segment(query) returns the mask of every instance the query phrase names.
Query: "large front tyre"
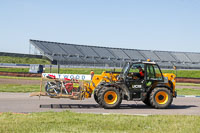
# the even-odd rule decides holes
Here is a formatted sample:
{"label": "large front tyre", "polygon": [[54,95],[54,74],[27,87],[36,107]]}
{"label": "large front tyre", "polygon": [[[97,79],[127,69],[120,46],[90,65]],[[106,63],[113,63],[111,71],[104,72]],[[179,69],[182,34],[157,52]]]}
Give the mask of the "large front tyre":
{"label": "large front tyre", "polygon": [[98,94],[98,96],[99,104],[102,105],[103,108],[110,109],[119,108],[120,105],[122,101],[122,98],[119,91],[116,88],[112,87],[105,87],[103,88],[102,88]]}
{"label": "large front tyre", "polygon": [[154,107],[158,109],[163,109],[168,108],[171,104],[173,100],[172,92],[167,88],[165,87],[157,87],[151,92],[150,99],[150,104]]}
{"label": "large front tyre", "polygon": [[94,92],[94,98],[97,103],[99,103],[97,93],[98,90],[95,89]]}
{"label": "large front tyre", "polygon": [[98,98],[98,94],[103,87],[102,85],[99,85],[95,88],[94,93],[94,98],[97,103],[100,104]]}
{"label": "large front tyre", "polygon": [[148,93],[147,96],[143,101],[143,103],[147,105],[147,106],[151,106],[150,99],[150,95]]}

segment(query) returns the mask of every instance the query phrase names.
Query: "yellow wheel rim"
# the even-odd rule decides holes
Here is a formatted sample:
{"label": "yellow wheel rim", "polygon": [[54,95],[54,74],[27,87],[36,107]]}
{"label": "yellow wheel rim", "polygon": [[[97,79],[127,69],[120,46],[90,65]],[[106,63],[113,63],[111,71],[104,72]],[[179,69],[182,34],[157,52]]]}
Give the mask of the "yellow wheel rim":
{"label": "yellow wheel rim", "polygon": [[106,92],[104,96],[104,100],[106,103],[107,104],[114,104],[117,100],[117,94],[113,91],[110,91]]}
{"label": "yellow wheel rim", "polygon": [[168,95],[165,91],[161,91],[159,92],[155,95],[155,99],[158,104],[166,104],[168,100]]}

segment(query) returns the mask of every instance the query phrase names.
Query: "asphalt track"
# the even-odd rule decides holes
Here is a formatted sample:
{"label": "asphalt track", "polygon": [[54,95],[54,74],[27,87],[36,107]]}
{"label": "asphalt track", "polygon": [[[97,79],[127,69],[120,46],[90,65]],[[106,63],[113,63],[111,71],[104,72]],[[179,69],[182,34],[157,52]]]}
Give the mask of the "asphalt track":
{"label": "asphalt track", "polygon": [[179,97],[174,99],[173,103],[170,107],[169,109],[156,109],[149,107],[145,105],[141,102],[127,101],[123,101],[120,107],[120,109],[104,109],[100,107],[96,103],[93,98],[87,99],[81,101],[79,100],[61,99],[57,99],[46,97],[33,97],[29,97],[29,93],[0,93],[0,112],[5,112],[24,113],[39,112],[52,111],[61,112],[59,111],[70,110],[76,112],[85,113],[118,114],[142,115],[200,115],[200,98],[190,97]]}

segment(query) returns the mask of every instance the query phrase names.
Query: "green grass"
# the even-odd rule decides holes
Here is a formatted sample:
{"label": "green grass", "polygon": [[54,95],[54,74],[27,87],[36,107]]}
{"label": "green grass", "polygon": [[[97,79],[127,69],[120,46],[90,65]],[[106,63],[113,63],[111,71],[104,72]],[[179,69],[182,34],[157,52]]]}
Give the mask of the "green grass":
{"label": "green grass", "polygon": [[31,80],[41,80],[41,78],[39,77],[22,77],[8,76],[0,76],[0,79],[18,79]]}
{"label": "green grass", "polygon": [[4,68],[0,67],[0,71],[3,72],[22,72],[26,73],[29,72],[29,68]]}
{"label": "green grass", "polygon": [[196,78],[200,78],[200,70],[176,70],[178,71],[172,70],[164,70],[163,68],[162,73],[172,73],[176,75],[177,77],[181,77]]}
{"label": "green grass", "polygon": [[19,92],[23,93],[32,92],[39,92],[40,90],[40,85],[39,84],[37,85],[27,85],[13,84],[2,84],[0,87],[0,92]]}
{"label": "green grass", "polygon": [[[183,77],[196,78],[200,78],[200,70],[177,70],[177,77]],[[174,70],[162,70],[163,73],[172,73],[176,74],[176,71]]]}
{"label": "green grass", "polygon": [[55,133],[55,132],[78,133],[97,133],[95,132],[102,133],[137,133],[156,133],[154,132],[161,133],[187,133],[189,132],[196,133],[200,132],[200,116],[181,116],[174,115],[166,116],[160,115],[146,116],[114,115],[90,114],[80,113],[76,113],[68,111],[62,112],[53,112],[33,113],[25,115],[23,114],[18,114],[4,113],[0,115],[0,132],[5,133],[15,132],[16,133],[27,133],[48,132]]}
{"label": "green grass", "polygon": [[[93,68],[94,69],[88,68],[61,68],[60,71],[61,74],[90,74],[90,71],[93,70],[94,70],[95,74],[100,74],[104,71],[109,71],[112,69],[107,69]],[[0,66],[0,71],[5,72],[29,72],[29,68],[1,68]],[[53,68],[51,72],[53,73],[57,73],[57,69]],[[48,73],[50,72],[50,69],[48,68],[46,68],[45,72]],[[121,69],[118,69],[116,70],[120,72]]]}
{"label": "green grass", "polygon": [[23,64],[51,64],[50,61],[49,61],[46,59],[33,58],[25,57],[18,57],[4,56],[0,56],[0,63],[8,63]]}
{"label": "green grass", "polygon": [[[92,70],[96,73],[94,74],[100,74],[104,71],[109,71],[112,69],[108,69],[92,68],[61,68],[60,71],[61,74],[90,74],[91,69]],[[178,70],[177,72],[177,76],[180,77],[198,78],[200,78],[200,70]],[[29,70],[29,68],[0,68],[0,71],[9,72],[28,72]],[[162,70],[163,73],[172,73],[176,74],[176,71],[172,70]],[[52,70],[53,73],[57,73],[57,69],[55,68],[53,69]],[[50,71],[50,69],[48,68],[46,68],[45,72],[49,73]],[[116,69],[116,71],[120,72],[122,70],[120,69]]]}
{"label": "green grass", "polygon": [[193,89],[185,88],[181,89],[177,88],[176,91],[177,89],[177,94],[180,95],[193,95],[200,96],[200,89]]}
{"label": "green grass", "polygon": [[176,85],[183,86],[199,86],[200,88],[200,84],[192,83],[176,83]]}

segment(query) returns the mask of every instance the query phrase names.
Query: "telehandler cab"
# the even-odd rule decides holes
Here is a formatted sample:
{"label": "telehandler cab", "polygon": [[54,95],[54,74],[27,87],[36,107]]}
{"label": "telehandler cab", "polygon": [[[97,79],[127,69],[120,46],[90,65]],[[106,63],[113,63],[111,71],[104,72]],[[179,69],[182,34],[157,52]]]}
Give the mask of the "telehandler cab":
{"label": "telehandler cab", "polygon": [[[88,89],[90,88],[90,90],[94,90],[94,98],[96,102],[104,108],[113,109],[111,108],[116,108],[120,107],[122,100],[126,100],[131,101],[131,100],[138,101],[143,101],[146,105],[151,106],[158,109],[162,109],[166,108],[170,106],[173,100],[173,97],[176,97],[175,84],[175,74],[162,74],[162,73],[158,65],[154,62],[150,62],[146,61],[148,62],[127,62],[120,73],[114,72],[105,72],[101,74],[103,75],[94,75],[93,80],[92,78],[92,83]],[[143,71],[143,75],[141,77],[141,72],[139,72],[138,68]]]}

